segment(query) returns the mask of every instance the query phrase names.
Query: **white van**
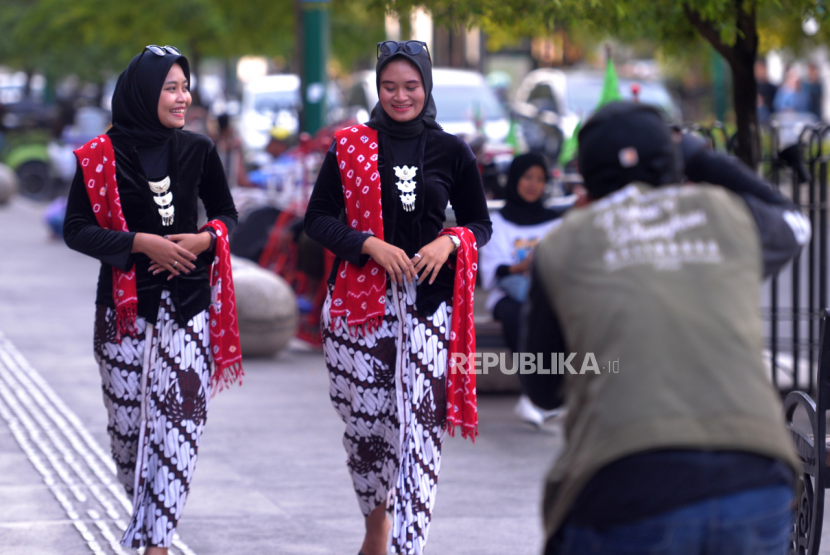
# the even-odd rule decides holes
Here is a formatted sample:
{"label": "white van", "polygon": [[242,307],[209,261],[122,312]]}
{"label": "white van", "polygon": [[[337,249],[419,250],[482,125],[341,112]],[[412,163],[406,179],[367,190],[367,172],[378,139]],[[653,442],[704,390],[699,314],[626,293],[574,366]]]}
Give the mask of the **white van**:
{"label": "white van", "polygon": [[298,113],[302,106],[300,95],[300,80],[297,75],[289,74],[269,75],[257,78],[247,83],[243,89],[241,110],[238,126],[243,143],[247,151],[260,151],[269,143],[269,131],[276,126],[282,127],[293,134],[297,133],[299,126]]}

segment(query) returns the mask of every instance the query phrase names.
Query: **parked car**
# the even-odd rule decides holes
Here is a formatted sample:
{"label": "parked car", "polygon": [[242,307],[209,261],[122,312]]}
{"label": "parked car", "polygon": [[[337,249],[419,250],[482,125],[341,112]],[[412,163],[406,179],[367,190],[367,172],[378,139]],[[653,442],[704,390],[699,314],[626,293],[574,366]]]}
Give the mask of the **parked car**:
{"label": "parked car", "polygon": [[[476,119],[480,119],[483,131],[489,141],[497,143],[504,141],[508,134],[510,126],[508,117],[497,98],[480,73],[472,71],[443,68],[434,68],[433,73],[433,97],[437,110],[437,121],[447,133],[470,136],[477,134]],[[358,121],[365,122],[378,100],[375,71],[362,71],[351,76],[347,84],[346,102],[356,115]]]}
{"label": "parked car", "polygon": [[[584,119],[594,111],[601,95],[604,78],[604,73],[592,71],[580,71],[567,74],[567,105],[569,109]],[[657,80],[643,80],[619,78],[619,90],[622,97],[627,100],[633,99],[636,91],[639,102],[654,105],[663,110],[672,121],[682,122],[682,114],[678,104],[661,81]]]}
{"label": "parked car", "polygon": [[514,94],[512,108],[519,117],[539,121],[544,124],[558,127],[566,137],[571,135],[579,121],[579,117],[568,105],[568,91],[566,74],[560,70],[544,68],[529,72],[521,81]]}
{"label": "parked car", "polygon": [[[539,117],[551,125],[557,125],[567,138],[571,135],[579,121],[589,116],[596,107],[601,95],[604,79],[604,72],[581,70],[568,72],[552,69],[538,69],[528,73],[517,88],[513,101],[513,109],[521,116],[529,118]],[[640,80],[621,78],[618,80],[620,94],[625,99],[632,99],[637,87],[639,101],[658,106],[674,121],[682,121],[680,108],[663,83],[657,80]]]}
{"label": "parked car", "polygon": [[300,78],[296,75],[286,74],[284,75],[270,75],[258,78],[246,84],[243,89],[241,114],[239,120],[240,134],[246,148],[255,151],[262,150],[268,142],[268,132],[275,126],[283,127],[293,133],[297,132],[299,124],[298,113],[302,105],[299,92]]}
{"label": "parked car", "polygon": [[[302,99],[300,93],[300,77],[292,74],[282,74],[264,76],[251,81],[244,86],[242,96],[241,111],[238,123],[241,137],[248,153],[262,151],[269,141],[269,131],[276,126],[283,128],[295,135],[299,129],[299,112],[302,107]],[[329,81],[326,92],[326,102],[329,124],[343,118],[342,95],[336,83]]]}
{"label": "parked car", "polygon": [[[557,160],[564,140],[573,135],[578,124],[594,111],[600,99],[604,82],[604,72],[582,70],[565,72],[557,69],[542,68],[532,71],[525,76],[517,88],[511,106],[514,115],[520,124],[524,141],[530,150],[543,154],[550,160]],[[657,105],[674,121],[681,121],[680,109],[663,84],[655,80],[639,80],[620,78],[618,82],[621,96],[625,99],[631,99],[636,91],[640,102]]]}

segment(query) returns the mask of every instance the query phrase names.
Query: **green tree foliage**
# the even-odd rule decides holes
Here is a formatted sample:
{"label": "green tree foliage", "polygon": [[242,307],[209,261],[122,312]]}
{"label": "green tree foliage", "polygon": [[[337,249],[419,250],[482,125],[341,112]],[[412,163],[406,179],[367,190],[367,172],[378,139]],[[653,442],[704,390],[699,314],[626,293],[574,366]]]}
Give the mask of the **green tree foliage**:
{"label": "green tree foliage", "polygon": [[374,68],[376,57],[376,43],[385,40],[384,10],[380,7],[367,8],[367,3],[362,0],[333,0],[331,8],[332,57],[336,64],[338,73],[348,73],[357,67],[366,68]]}
{"label": "green tree foliage", "polygon": [[[116,2],[105,0],[1,0],[0,5],[0,64],[29,71],[42,71],[56,78],[74,74],[87,81],[100,82],[107,76],[124,68],[131,58],[147,44],[175,45],[189,57],[194,68],[205,57],[231,59],[247,55],[292,58],[295,46],[295,0],[149,0]],[[368,9],[361,0],[333,0],[330,8],[332,12],[332,56],[346,72],[362,58],[373,58],[375,42],[383,39],[383,8]]]}
{"label": "green tree foliage", "polygon": [[768,32],[777,42],[766,47],[803,46],[804,36],[798,33],[804,20],[813,17],[821,24],[821,30],[813,40],[827,40],[830,17],[822,0],[452,0],[374,0],[392,11],[409,10],[415,5],[425,5],[436,17],[468,24],[497,25],[527,36],[550,32],[556,24],[567,23],[624,40],[648,38],[670,50],[681,50],[703,38],[728,62],[732,73],[733,101],[737,122],[737,153],[746,163],[754,164],[757,158],[757,137],[756,90],[752,67],[759,50],[759,34]]}

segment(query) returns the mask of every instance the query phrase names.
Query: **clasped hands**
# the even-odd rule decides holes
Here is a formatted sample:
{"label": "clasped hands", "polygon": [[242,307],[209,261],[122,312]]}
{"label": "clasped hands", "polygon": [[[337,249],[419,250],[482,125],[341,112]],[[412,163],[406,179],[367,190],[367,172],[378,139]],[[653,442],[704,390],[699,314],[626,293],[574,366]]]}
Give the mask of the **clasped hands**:
{"label": "clasped hands", "polygon": [[371,258],[385,269],[393,282],[397,284],[402,284],[404,275],[408,281],[413,282],[418,278],[420,284],[428,278],[430,284],[434,283],[439,271],[455,248],[454,242],[447,236],[440,236],[420,249],[416,255],[410,259],[404,250],[372,236],[364,242],[361,253],[368,254]]}
{"label": "clasped hands", "polygon": [[170,273],[169,280],[183,273],[187,274],[195,268],[194,262],[199,254],[210,248],[211,236],[207,231],[195,234],[175,234],[162,237],[154,234],[142,233],[136,233],[133,244],[132,252],[145,254],[150,258],[151,262],[149,269],[154,275],[166,271]]}

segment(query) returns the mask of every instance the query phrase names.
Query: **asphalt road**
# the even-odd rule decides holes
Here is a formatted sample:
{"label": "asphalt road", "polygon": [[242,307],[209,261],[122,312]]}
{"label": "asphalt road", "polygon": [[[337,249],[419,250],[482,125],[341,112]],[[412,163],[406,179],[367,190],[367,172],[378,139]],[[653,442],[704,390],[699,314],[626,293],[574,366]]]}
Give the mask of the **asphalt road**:
{"label": "asphalt road", "polygon": [[[113,477],[100,384],[92,353],[92,331],[98,262],[69,250],[62,242],[51,239],[40,217],[45,206],[18,199],[0,209],[0,555],[69,555],[95,553],[135,553],[116,546],[129,504]],[[214,397],[190,497],[179,526],[180,542],[171,554],[355,554],[360,546],[364,526],[346,470],[341,438],[343,426],[328,401],[328,386],[322,354],[295,346],[272,359],[245,360],[245,384]],[[561,432],[555,423],[538,432],[519,421],[512,413],[515,397],[480,398],[480,436],[474,445],[459,438],[447,438],[436,509],[427,552],[444,555],[539,554],[542,540],[540,505],[542,478],[561,445]]]}

